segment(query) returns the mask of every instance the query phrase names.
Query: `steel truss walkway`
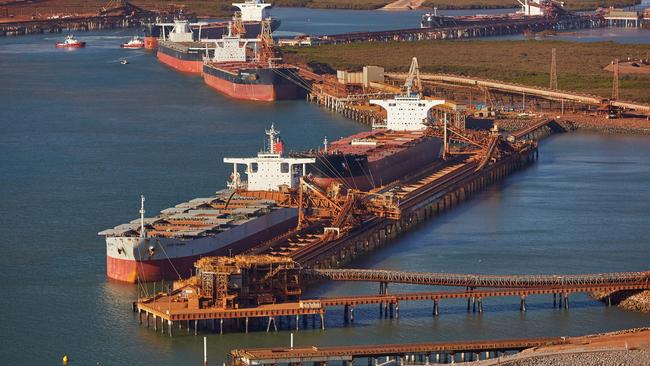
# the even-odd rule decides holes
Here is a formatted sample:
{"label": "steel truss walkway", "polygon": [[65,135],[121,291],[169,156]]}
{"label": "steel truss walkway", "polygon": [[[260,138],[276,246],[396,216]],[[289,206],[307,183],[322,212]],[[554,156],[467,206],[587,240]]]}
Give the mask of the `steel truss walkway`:
{"label": "steel truss walkway", "polygon": [[645,285],[650,288],[650,271],[642,272],[628,272],[593,274],[563,275],[489,275],[416,272],[364,269],[313,269],[303,271],[304,275],[337,281],[358,281],[445,286],[456,286],[474,288],[484,287],[493,288],[527,288],[558,287],[610,286]]}

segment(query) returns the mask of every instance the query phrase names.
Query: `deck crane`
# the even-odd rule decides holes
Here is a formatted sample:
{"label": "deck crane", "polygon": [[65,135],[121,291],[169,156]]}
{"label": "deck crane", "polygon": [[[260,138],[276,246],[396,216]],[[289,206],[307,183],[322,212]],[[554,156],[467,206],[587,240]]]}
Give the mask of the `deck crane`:
{"label": "deck crane", "polygon": [[417,57],[413,57],[407,77],[404,86],[408,91],[417,93],[422,95],[423,91],[422,87],[422,83],[419,72],[419,67]]}

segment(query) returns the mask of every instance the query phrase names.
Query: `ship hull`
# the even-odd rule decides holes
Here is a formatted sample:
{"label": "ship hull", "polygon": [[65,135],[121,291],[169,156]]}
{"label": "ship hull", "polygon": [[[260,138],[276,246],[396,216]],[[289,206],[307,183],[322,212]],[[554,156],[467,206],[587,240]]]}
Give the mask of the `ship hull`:
{"label": "ship hull", "polygon": [[369,161],[365,155],[336,154],[326,155],[317,155],[316,163],[307,167],[307,172],[319,186],[326,188],[335,183],[340,183],[345,188],[352,188],[366,191],[370,189],[388,184],[410,174],[415,173],[438,160],[442,149],[442,142],[436,138],[428,137],[418,141],[408,148],[385,156],[382,158]]}
{"label": "ship hull", "polygon": [[78,42],[76,43],[72,43],[68,44],[64,43],[58,43],[54,46],[57,48],[65,48],[69,49],[80,48],[85,48],[86,44],[86,42]]}
{"label": "ship hull", "polygon": [[296,71],[292,68],[237,68],[233,70],[226,70],[216,67],[208,65],[203,65],[203,75],[204,81],[207,85],[225,95],[235,99],[257,101],[269,101],[295,99],[301,98],[304,94],[295,81],[290,80],[282,75],[295,75]]}
{"label": "ship hull", "polygon": [[241,253],[260,243],[279,235],[296,226],[298,213],[297,209],[287,208],[282,208],[254,219],[248,222],[216,235],[188,240],[173,238],[106,237],[107,249],[107,277],[113,280],[130,283],[172,280],[189,277],[192,273],[194,262],[202,257],[220,255],[233,255]]}
{"label": "ship hull", "polygon": [[160,62],[178,71],[186,73],[198,74],[202,73],[203,66],[203,62],[202,58],[182,57],[179,51],[174,51],[174,53],[170,50],[161,46],[158,48],[157,57]]}

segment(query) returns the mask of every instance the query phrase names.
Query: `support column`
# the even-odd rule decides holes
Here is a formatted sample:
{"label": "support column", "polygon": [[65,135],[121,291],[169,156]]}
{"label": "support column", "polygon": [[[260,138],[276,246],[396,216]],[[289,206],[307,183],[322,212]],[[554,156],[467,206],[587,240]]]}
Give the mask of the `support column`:
{"label": "support column", "polygon": [[245,333],[248,333],[249,325],[249,319],[247,316],[245,319]]}
{"label": "support column", "polygon": [[350,320],[353,324],[354,320],[354,309],[355,309],[354,305],[350,307]]}
{"label": "support column", "polygon": [[220,320],[220,334],[223,334],[223,323],[224,319],[222,317]]}
{"label": "support column", "polygon": [[198,335],[198,320],[194,320],[194,334],[195,336]]}
{"label": "support column", "polygon": [[299,315],[296,315],[296,331],[300,330],[299,329]]}
{"label": "support column", "polygon": [[399,302],[396,302],[395,307],[395,318],[398,319],[399,317]]}
{"label": "support column", "polygon": [[324,314],[322,313],[320,314],[321,324],[321,329],[324,330],[325,330],[324,318]]}
{"label": "support column", "polygon": [[520,311],[525,312],[526,310],[526,296],[524,295],[521,296],[520,307]]}
{"label": "support column", "polygon": [[173,335],[172,328],[173,330],[173,322],[172,320],[168,320],[169,336],[172,337]]}
{"label": "support column", "polygon": [[569,297],[568,293],[565,293],[564,296],[564,307],[565,309],[569,309]]}
{"label": "support column", "polygon": [[434,317],[439,315],[439,300],[434,300],[433,309],[433,315]]}

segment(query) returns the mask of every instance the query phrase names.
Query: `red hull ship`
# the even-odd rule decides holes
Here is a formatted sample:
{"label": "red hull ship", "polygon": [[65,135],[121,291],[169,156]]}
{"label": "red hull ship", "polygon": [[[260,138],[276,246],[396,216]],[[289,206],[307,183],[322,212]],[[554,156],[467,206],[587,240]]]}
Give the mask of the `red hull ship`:
{"label": "red hull ship", "polygon": [[[204,60],[203,59],[206,54],[205,43],[197,42],[179,42],[161,41],[158,46],[157,57],[160,62],[172,68],[177,71],[194,74],[201,74],[203,69]],[[207,50],[208,57],[213,54],[213,50]]]}
{"label": "red hull ship", "polygon": [[421,169],[439,159],[443,143],[438,139],[427,136],[423,131],[395,131],[382,129],[368,132],[362,132],[334,142],[327,147],[327,151],[305,154],[300,154],[295,156],[312,157],[316,158],[316,163],[307,167],[307,172],[319,186],[326,188],[336,182],[342,184],[346,188],[352,188],[366,191],[392,182]]}
{"label": "red hull ship", "polygon": [[[145,218],[144,197],[142,199],[139,219],[103,231],[98,234],[105,236],[107,255],[107,276],[112,279],[129,283],[173,280],[191,276],[194,261],[206,256],[222,256],[239,254],[258,244],[265,242],[294,228],[298,222],[298,208],[280,207],[274,200],[237,194],[236,189],[264,191],[278,191],[286,187],[297,188],[305,164],[313,163],[315,159],[296,159],[283,156],[283,145],[278,132],[272,127],[267,131],[268,139],[263,152],[258,153],[257,157],[239,158],[225,158],[224,162],[234,164],[232,179],[228,184],[228,189],[220,191],[214,196],[194,199],[163,210],[157,216]],[[242,180],[237,167],[259,165],[259,170],[246,169],[247,181]],[[284,171],[281,167],[285,163],[294,168]]]}
{"label": "red hull ship", "polygon": [[203,73],[204,83],[223,94],[234,99],[258,101],[270,101],[296,99],[301,97],[304,93],[300,87],[291,78],[297,78],[298,69],[291,66],[270,66],[266,64],[246,62],[247,63],[230,63],[226,64],[208,63],[203,66]]}
{"label": "red hull ship", "polygon": [[359,133],[334,142],[329,145],[325,142],[325,148],[321,151],[300,155],[316,157],[316,162],[307,167],[307,172],[315,182],[324,188],[328,188],[335,182],[346,188],[366,190],[385,185],[397,180],[411,173],[419,171],[439,159],[443,145],[441,140],[427,135],[425,129],[431,122],[430,109],[437,105],[443,104],[444,100],[424,100],[417,94],[411,93],[409,88],[406,94],[387,100],[370,100],[372,104],[381,105],[387,112],[386,122],[374,127],[381,127],[372,131]]}

